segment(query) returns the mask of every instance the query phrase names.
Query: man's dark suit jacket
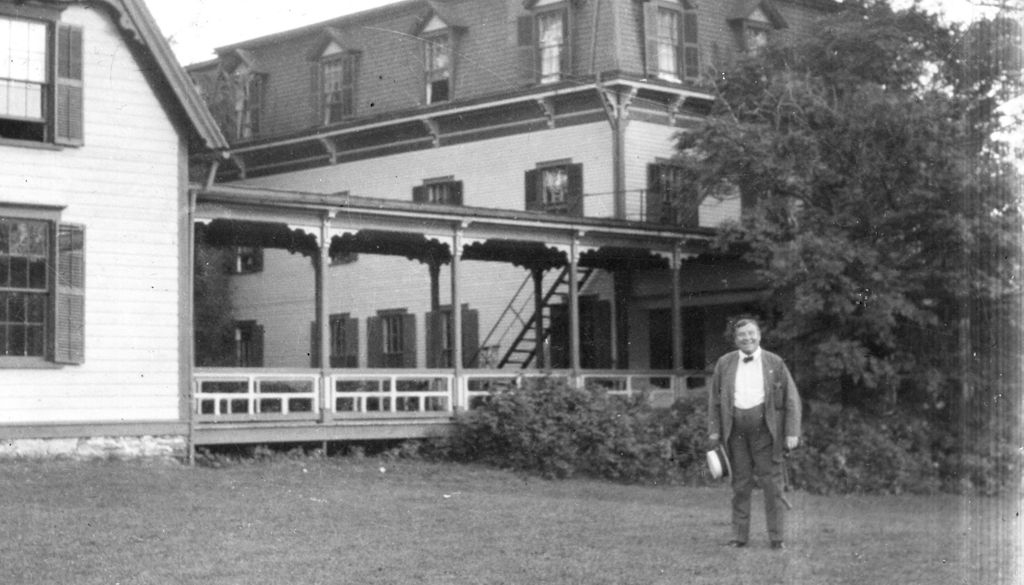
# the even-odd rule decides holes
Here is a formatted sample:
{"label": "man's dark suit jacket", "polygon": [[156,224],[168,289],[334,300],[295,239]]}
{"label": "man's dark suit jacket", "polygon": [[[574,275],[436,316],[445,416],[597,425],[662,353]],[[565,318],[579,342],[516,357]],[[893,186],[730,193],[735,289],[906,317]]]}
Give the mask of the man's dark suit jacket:
{"label": "man's dark suit jacket", "polygon": [[[782,462],[785,437],[790,436],[800,437],[801,424],[801,402],[795,383],[783,360],[777,355],[762,349],[761,357],[765,387],[765,417],[768,429],[773,439],[773,459],[777,462]],[[723,445],[727,446],[732,427],[736,373],[741,353],[737,350],[724,355],[716,362],[709,394],[709,434],[720,435]]]}

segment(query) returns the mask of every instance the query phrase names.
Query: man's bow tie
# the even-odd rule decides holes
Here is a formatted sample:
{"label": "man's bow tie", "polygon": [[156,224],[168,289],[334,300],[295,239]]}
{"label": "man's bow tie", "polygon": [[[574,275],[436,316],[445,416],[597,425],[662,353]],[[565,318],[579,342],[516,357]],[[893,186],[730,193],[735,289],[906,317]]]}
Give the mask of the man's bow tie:
{"label": "man's bow tie", "polygon": [[754,360],[754,356],[750,355],[743,357],[743,361],[744,363],[748,363]]}

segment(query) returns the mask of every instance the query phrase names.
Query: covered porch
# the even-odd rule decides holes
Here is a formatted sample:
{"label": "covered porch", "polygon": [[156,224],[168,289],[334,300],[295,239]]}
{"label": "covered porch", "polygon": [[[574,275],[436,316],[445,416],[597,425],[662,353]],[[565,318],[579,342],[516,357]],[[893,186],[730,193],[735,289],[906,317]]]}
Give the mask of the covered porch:
{"label": "covered porch", "polygon": [[[705,384],[705,368],[684,368],[681,287],[683,262],[706,252],[710,233],[635,222],[361,198],[342,193],[330,195],[210,185],[192,190],[192,226],[204,244],[226,248],[283,250],[303,263],[311,277],[304,282],[283,272],[252,283],[249,292],[287,281],[278,297],[262,297],[249,308],[257,314],[284,313],[300,305],[310,314],[291,330],[275,329],[277,347],[304,348],[308,363],[264,361],[192,368],[190,433],[193,445],[420,438],[444,432],[456,412],[471,409],[497,389],[518,387],[535,378],[556,377],[626,397],[640,392],[662,405]],[[650,369],[635,359],[633,274],[669,272],[670,289],[658,292],[669,300],[671,369]],[[423,312],[388,309],[387,290],[367,291],[345,265],[352,257],[389,257],[415,283],[423,267]],[[496,270],[513,276],[482,283]],[[421,346],[410,352],[408,339],[421,339]]]}

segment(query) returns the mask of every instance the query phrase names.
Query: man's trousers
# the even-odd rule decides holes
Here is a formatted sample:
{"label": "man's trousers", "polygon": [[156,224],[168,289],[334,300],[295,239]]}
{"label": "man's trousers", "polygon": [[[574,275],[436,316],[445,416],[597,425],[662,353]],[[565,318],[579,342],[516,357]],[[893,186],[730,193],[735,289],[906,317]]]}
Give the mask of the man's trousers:
{"label": "man's trousers", "polygon": [[782,464],[772,462],[773,442],[764,419],[764,405],[749,409],[734,409],[733,414],[733,425],[727,445],[732,469],[733,498],[732,503],[732,520],[735,540],[747,542],[749,538],[751,509],[751,494],[756,482],[764,491],[765,511],[769,537],[771,541],[782,541],[785,509],[782,500]]}

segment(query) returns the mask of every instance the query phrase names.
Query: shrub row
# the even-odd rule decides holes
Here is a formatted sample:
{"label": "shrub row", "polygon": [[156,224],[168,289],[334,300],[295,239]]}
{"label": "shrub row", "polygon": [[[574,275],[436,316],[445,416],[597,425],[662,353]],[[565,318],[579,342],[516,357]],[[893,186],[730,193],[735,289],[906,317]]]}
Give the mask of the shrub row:
{"label": "shrub row", "polygon": [[[535,381],[522,389],[497,392],[478,408],[458,416],[454,434],[429,446],[432,456],[466,462],[478,462],[553,478],[582,475],[626,482],[702,484],[711,481],[706,471],[706,397],[695,396],[680,400],[667,409],[652,409],[645,397],[611,397],[600,391],[573,387],[557,379]],[[991,441],[974,444],[951,435],[947,429],[910,412],[875,419],[859,411],[817,403],[805,409],[803,445],[788,458],[789,478],[794,487],[818,494],[859,493],[931,493],[939,491],[998,493],[1020,481],[1023,457],[1007,442]]]}

